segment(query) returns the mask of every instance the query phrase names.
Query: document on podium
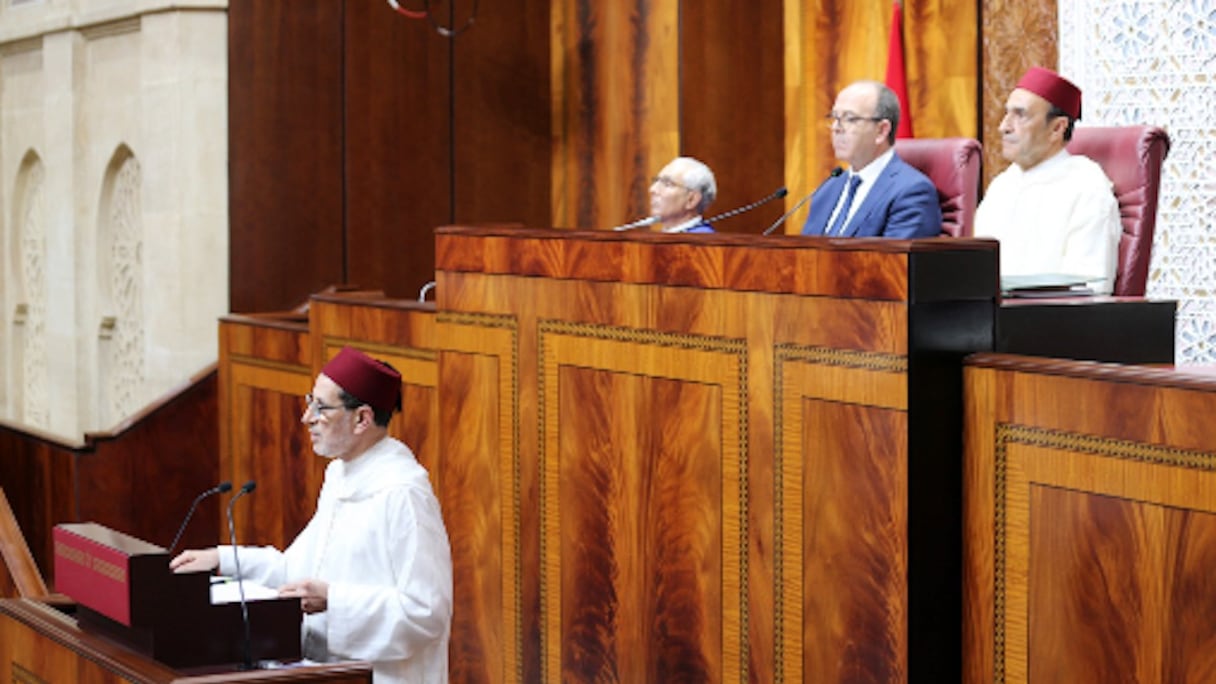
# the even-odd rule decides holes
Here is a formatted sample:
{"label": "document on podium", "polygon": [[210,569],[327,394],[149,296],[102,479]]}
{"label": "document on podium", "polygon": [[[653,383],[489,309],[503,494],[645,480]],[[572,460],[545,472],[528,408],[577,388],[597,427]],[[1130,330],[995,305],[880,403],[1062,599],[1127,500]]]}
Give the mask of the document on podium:
{"label": "document on podium", "polygon": [[1089,286],[1090,282],[1099,279],[1067,274],[1045,273],[1041,274],[1011,275],[1000,277],[1001,294],[1006,297],[1066,297],[1092,295],[1093,291]]}
{"label": "document on podium", "polygon": [[240,582],[235,578],[218,576],[212,578],[210,589],[210,600],[213,605],[238,602],[241,600],[241,585],[242,583],[245,601],[254,601],[278,598],[278,591],[264,585],[247,580]]}

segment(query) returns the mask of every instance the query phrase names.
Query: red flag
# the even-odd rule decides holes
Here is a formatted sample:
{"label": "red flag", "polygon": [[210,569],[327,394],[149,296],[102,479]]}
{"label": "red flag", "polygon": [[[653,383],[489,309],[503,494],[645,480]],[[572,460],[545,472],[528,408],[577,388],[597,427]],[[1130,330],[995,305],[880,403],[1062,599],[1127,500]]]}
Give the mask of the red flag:
{"label": "red flag", "polygon": [[897,96],[900,103],[901,115],[896,138],[914,138],[911,114],[908,99],[902,35],[902,14],[900,1],[896,0],[893,4],[893,15],[889,40],[888,62],[886,76],[886,84]]}

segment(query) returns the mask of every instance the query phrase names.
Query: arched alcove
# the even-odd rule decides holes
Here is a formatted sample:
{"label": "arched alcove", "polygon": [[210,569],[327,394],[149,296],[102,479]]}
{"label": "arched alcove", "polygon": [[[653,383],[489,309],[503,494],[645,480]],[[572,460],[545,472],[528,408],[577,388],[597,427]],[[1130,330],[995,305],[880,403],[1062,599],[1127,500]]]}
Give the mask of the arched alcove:
{"label": "arched alcove", "polygon": [[22,158],[11,195],[14,199],[6,252],[6,271],[10,274],[6,288],[12,296],[6,298],[7,348],[3,349],[3,357],[12,381],[8,384],[11,394],[7,399],[7,413],[14,420],[36,428],[49,426],[48,371],[49,360],[46,351],[47,288],[46,257],[45,171],[41,156],[31,148]]}
{"label": "arched alcove", "polygon": [[138,159],[127,145],[121,143],[114,151],[104,173],[100,194],[96,248],[96,269],[99,317],[96,337],[98,369],[96,388],[96,414],[100,426],[112,426],[140,408],[145,377],[145,347],[146,325],[144,310],[143,224],[140,193],[142,174]]}

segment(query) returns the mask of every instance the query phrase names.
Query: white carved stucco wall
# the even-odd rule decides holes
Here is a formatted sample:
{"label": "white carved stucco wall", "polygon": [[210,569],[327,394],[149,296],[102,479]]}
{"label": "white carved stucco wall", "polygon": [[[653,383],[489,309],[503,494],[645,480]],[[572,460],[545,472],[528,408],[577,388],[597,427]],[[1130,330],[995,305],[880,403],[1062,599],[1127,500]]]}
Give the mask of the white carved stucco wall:
{"label": "white carved stucco wall", "polygon": [[174,2],[163,0],[0,0],[0,269],[0,418],[77,441],[87,432],[109,430],[217,359],[216,320],[227,311],[227,2],[213,0]]}
{"label": "white carved stucco wall", "polygon": [[1076,81],[1084,93],[1085,124],[1120,125],[1147,123],[1162,126],[1170,136],[1172,146],[1163,168],[1159,211],[1147,295],[1178,300],[1176,360],[1180,363],[1216,364],[1216,0],[1071,0],[1059,3],[1060,71]]}

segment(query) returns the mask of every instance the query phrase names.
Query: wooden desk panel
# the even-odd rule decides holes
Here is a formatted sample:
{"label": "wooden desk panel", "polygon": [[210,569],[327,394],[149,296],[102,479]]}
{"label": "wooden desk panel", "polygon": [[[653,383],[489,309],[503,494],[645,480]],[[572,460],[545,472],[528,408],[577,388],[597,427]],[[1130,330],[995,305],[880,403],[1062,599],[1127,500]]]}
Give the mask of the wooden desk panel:
{"label": "wooden desk panel", "polygon": [[1089,681],[1209,681],[1216,669],[1209,638],[1216,629],[1216,586],[1209,579],[1216,556],[1216,425],[1206,418],[1216,410],[1216,381],[1181,371],[985,354],[970,358],[966,372],[967,409],[966,450],[965,680],[971,682]]}
{"label": "wooden desk panel", "polygon": [[957,680],[959,600],[938,591],[935,576],[959,577],[959,515],[957,435],[961,425],[961,355],[992,344],[996,255],[986,243],[804,240],[644,235],[625,237],[562,232],[451,228],[438,231],[439,377],[447,518],[457,572],[452,674],[455,681],[587,681],[610,675],[625,681],[662,681],[683,676],[699,681]]}

